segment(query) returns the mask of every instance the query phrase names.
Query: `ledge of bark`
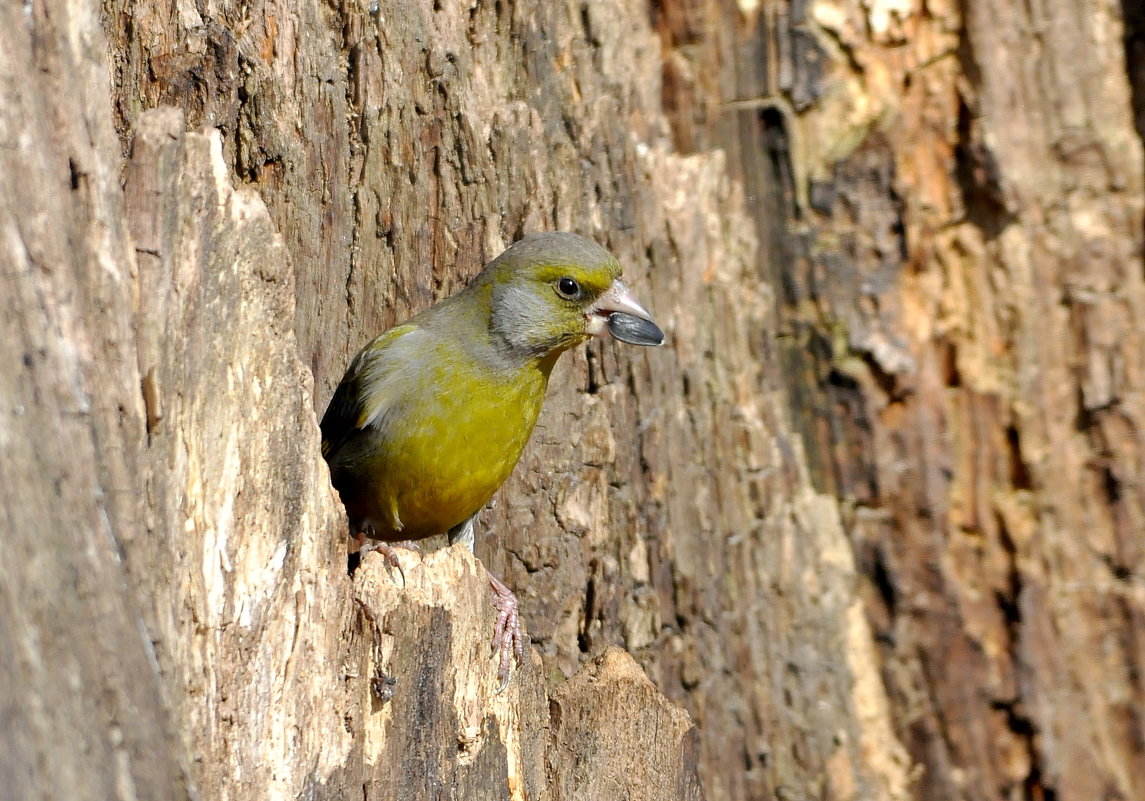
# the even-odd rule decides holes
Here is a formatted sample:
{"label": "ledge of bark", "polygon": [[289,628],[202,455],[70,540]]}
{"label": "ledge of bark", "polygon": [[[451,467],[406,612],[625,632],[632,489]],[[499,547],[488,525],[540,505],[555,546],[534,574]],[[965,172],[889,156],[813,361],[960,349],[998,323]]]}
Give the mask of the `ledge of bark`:
{"label": "ledge of bark", "polygon": [[[436,798],[445,786],[458,798],[572,799],[702,799],[694,749],[695,729],[687,713],[663,697],[628,653],[610,647],[570,679],[548,688],[539,656],[530,648],[524,661],[515,667],[509,686],[499,695],[495,653],[489,648],[495,615],[484,567],[462,547],[450,547],[425,556],[401,551],[399,568],[389,566],[379,554],[368,555],[354,576],[354,596],[363,614],[362,636],[372,643],[365,673],[352,677],[358,701],[347,723],[369,783],[365,798]],[[354,785],[345,774],[331,778],[333,784]]]}

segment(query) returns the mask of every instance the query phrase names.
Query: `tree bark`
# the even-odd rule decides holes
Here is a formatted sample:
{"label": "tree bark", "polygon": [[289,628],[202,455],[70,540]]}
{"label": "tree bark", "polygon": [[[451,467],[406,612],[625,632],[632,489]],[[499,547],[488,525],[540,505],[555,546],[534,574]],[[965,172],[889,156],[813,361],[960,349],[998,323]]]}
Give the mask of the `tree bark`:
{"label": "tree bark", "polygon": [[[3,337],[0,341],[0,501],[8,546],[0,567],[0,757],[11,798],[712,798],[1133,798],[1142,796],[1142,414],[1142,17],[1131,5],[754,4],[725,2],[407,3],[106,3],[39,2],[0,9],[0,141]],[[540,425],[515,475],[479,519],[477,561],[453,548],[345,570],[345,520],[320,455],[316,419],[351,356],[370,336],[457,289],[521,232],[575,229],[610,246],[670,337],[654,352],[595,343],[559,364]],[[486,566],[517,591],[533,646],[505,693],[496,696]]]}
{"label": "tree bark", "polygon": [[806,446],[814,485],[840,499],[898,733],[918,767],[917,798],[1138,798],[1145,794],[1142,561],[1145,355],[1142,262],[1143,163],[1141,141],[1145,64],[1140,3],[1055,3],[1028,5],[970,0],[961,4],[763,5],[743,16],[728,2],[664,4],[659,14],[675,140],[684,149],[728,148],[730,173],[754,196],[762,266],[781,291],[777,308],[788,403]]}

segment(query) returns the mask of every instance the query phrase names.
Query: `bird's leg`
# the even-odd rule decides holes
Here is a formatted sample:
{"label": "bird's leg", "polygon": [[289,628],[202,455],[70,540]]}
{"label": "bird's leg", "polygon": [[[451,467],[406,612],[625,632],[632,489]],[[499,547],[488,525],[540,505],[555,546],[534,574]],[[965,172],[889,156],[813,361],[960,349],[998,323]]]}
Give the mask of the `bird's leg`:
{"label": "bird's leg", "polygon": [[471,554],[474,553],[475,531],[475,523],[477,514],[474,515],[450,529],[448,533],[449,541],[450,546],[461,542],[466,547]]}
{"label": "bird's leg", "polygon": [[[501,681],[496,693],[500,694],[508,685],[514,654],[520,662],[524,656],[525,645],[524,636],[520,622],[517,598],[509,588],[495,577],[487,572],[487,576],[494,595],[494,604],[498,613],[492,645],[493,650],[499,652],[499,662],[498,675]],[[473,554],[474,548],[476,514],[449,530],[449,539],[450,545],[461,543]]]}
{"label": "bird's leg", "polygon": [[494,594],[494,604],[498,613],[492,645],[493,649],[499,652],[499,662],[498,675],[501,680],[497,693],[502,692],[508,684],[514,654],[519,662],[524,658],[525,644],[518,611],[518,600],[509,588],[491,574],[487,574],[489,582]]}

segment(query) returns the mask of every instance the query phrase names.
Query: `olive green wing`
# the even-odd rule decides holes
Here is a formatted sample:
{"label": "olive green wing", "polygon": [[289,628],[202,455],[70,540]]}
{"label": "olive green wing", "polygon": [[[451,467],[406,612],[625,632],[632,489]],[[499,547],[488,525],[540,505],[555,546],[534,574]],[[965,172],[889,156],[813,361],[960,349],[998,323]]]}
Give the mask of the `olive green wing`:
{"label": "olive green wing", "polygon": [[408,385],[410,371],[417,368],[419,350],[424,343],[426,333],[416,325],[406,324],[389,329],[365,346],[354,359],[336,390],[320,423],[322,438],[322,454],[328,461],[354,433],[384,416],[388,410],[398,403]]}

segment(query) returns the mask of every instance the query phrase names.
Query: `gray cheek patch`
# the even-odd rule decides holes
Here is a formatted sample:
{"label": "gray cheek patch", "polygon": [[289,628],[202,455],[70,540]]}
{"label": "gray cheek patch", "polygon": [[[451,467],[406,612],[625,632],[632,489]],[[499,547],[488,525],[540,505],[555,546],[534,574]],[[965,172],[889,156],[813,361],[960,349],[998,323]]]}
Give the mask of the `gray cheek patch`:
{"label": "gray cheek patch", "polygon": [[619,312],[614,312],[608,316],[608,326],[610,334],[617,340],[630,344],[642,346],[658,346],[663,344],[665,338],[661,329],[652,321]]}

